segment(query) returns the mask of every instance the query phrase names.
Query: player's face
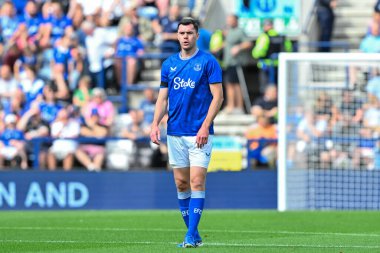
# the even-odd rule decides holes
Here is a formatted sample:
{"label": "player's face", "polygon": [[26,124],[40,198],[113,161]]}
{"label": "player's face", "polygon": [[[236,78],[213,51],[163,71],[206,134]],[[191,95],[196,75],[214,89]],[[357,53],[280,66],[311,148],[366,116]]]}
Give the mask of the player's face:
{"label": "player's face", "polygon": [[178,38],[180,45],[182,49],[188,51],[194,49],[196,45],[196,42],[199,36],[194,27],[193,24],[188,24],[190,25],[180,25],[178,29]]}

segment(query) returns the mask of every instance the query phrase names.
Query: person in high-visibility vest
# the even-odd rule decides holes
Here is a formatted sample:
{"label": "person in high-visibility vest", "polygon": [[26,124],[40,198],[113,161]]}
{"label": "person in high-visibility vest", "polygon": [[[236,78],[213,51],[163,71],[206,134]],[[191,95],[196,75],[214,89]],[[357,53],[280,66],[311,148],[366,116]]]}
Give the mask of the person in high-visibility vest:
{"label": "person in high-visibility vest", "polygon": [[260,72],[260,92],[264,93],[265,89],[268,84],[277,84],[277,76],[278,58],[277,54],[280,52],[292,52],[292,42],[284,36],[279,34],[273,27],[273,22],[270,20],[265,20],[263,28],[264,32],[260,34],[256,41],[254,48],[252,50],[252,54],[253,58],[258,60],[258,67],[261,71]]}

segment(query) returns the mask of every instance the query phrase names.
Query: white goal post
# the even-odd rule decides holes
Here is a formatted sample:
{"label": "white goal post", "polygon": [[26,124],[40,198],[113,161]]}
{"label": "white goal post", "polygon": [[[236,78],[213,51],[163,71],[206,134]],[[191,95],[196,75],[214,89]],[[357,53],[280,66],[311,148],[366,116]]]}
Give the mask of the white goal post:
{"label": "white goal post", "polygon": [[380,132],[380,54],[352,53],[279,53],[279,61],[278,96],[279,100],[278,129],[278,211],[295,210],[327,210],[331,209],[358,210],[366,209],[373,210],[380,210],[380,144],[379,140]]}

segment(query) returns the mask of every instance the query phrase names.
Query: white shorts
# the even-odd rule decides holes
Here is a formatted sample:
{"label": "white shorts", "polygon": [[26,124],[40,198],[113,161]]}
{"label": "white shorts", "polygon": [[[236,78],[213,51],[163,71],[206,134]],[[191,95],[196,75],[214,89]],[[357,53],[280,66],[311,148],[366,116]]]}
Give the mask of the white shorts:
{"label": "white shorts", "polygon": [[212,149],[212,142],[213,136],[209,135],[208,139],[208,143],[201,148],[198,148],[196,142],[196,136],[169,136],[168,134],[167,139],[169,162],[173,169],[178,168],[188,168],[193,166],[202,167],[207,169],[210,161]]}
{"label": "white shorts", "polygon": [[62,160],[67,156],[70,154],[74,154],[77,148],[78,148],[78,144],[76,141],[70,140],[60,140],[60,139],[54,141],[52,147],[51,145],[50,150],[55,156],[58,160]]}

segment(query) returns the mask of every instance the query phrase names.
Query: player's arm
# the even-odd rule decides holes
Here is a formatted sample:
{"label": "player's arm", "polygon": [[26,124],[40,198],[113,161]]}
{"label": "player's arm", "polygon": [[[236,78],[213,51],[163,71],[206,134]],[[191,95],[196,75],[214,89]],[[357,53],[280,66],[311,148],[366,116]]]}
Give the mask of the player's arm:
{"label": "player's arm", "polygon": [[159,92],[155,107],[155,109],[154,118],[151,126],[151,130],[150,137],[152,142],[158,145],[159,145],[160,138],[160,134],[159,125],[162,119],[167,112],[168,100],[168,88],[161,88]]}
{"label": "player's arm", "polygon": [[200,148],[208,142],[209,130],[210,127],[212,123],[220,109],[223,101],[224,100],[223,93],[222,84],[220,83],[216,83],[214,84],[210,84],[210,88],[213,98],[211,103],[206,117],[200,129],[197,134],[196,141],[198,147]]}

